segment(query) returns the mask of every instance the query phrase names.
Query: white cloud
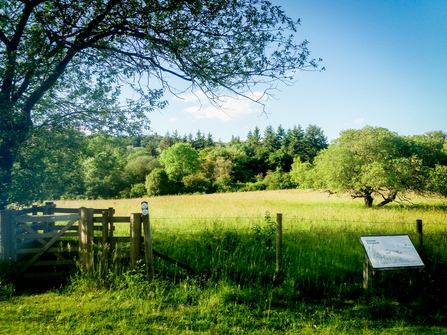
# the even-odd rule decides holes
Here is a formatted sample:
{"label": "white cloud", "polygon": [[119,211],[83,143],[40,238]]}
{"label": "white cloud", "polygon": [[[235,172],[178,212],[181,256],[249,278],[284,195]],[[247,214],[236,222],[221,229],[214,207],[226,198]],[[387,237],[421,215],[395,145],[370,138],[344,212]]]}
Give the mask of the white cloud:
{"label": "white cloud", "polygon": [[[194,106],[187,107],[183,110],[192,115],[194,118],[199,119],[209,118],[211,119],[216,118],[225,121],[230,121],[249,114],[256,113],[260,113],[262,110],[262,106],[258,105],[252,101],[248,99],[240,97],[235,98],[233,97],[219,97],[222,108],[220,109],[213,106],[208,100],[203,93],[200,93],[184,95],[182,101],[187,102],[194,102]],[[250,95],[254,99],[258,99],[262,97],[262,92],[254,92]]]}
{"label": "white cloud", "polygon": [[357,124],[361,124],[365,122],[365,119],[364,118],[361,118],[354,120],[354,123]]}
{"label": "white cloud", "polygon": [[169,119],[169,122],[174,122],[178,120],[178,118],[177,117],[173,117]]}

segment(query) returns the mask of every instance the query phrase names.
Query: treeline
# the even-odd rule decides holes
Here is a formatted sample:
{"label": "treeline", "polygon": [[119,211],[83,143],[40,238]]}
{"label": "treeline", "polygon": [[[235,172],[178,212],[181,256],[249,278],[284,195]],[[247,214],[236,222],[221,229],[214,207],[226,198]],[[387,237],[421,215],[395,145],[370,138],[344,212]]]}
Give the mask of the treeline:
{"label": "treeline", "polygon": [[262,132],[258,127],[248,133],[246,139],[234,136],[228,144],[213,140],[212,134],[206,135],[200,131],[195,134],[180,136],[177,132],[160,135],[111,136],[100,134],[86,135],[79,131],[71,129],[46,131],[37,129],[21,148],[20,157],[14,167],[13,176],[14,184],[12,189],[14,201],[23,204],[37,200],[132,198],[136,197],[172,194],[226,192],[293,188],[297,186],[290,174],[294,160],[311,163],[320,151],[328,146],[327,139],[321,129],[314,125],[310,125],[305,129],[298,125],[286,130],[280,126],[275,130],[270,125]]}

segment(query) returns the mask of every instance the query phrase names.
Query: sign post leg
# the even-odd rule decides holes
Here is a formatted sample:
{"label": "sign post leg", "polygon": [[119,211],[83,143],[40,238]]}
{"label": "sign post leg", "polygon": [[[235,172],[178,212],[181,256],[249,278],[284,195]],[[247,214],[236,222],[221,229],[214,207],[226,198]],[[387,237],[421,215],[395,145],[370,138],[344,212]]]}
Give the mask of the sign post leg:
{"label": "sign post leg", "polygon": [[363,270],[363,288],[366,290],[371,290],[372,288],[372,282],[373,276],[372,278],[373,273],[372,272],[372,268],[368,257],[365,251],[364,255]]}

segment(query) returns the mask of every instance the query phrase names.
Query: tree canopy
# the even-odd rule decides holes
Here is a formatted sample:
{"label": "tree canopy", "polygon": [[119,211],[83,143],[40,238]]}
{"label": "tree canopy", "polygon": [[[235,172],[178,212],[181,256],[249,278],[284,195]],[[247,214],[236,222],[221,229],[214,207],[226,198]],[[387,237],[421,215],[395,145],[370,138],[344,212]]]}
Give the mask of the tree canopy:
{"label": "tree canopy", "polygon": [[445,195],[433,181],[445,178],[445,166],[447,162],[447,154],[443,149],[444,140],[426,135],[422,136],[406,137],[401,136],[384,128],[367,126],[359,130],[350,129],[342,132],[340,137],[326,149],[321,151],[315,159],[314,182],[315,187],[338,192],[349,192],[355,198],[364,198],[366,207],[371,207],[374,199],[373,194],[381,197],[383,201],[377,205],[382,206],[404,196],[410,192],[421,193],[436,193]]}
{"label": "tree canopy", "polygon": [[162,152],[160,156],[160,162],[165,165],[165,170],[171,179],[175,181],[181,181],[184,176],[195,173],[200,165],[199,156],[196,150],[192,148],[190,144],[184,143],[177,143],[168,149]]}
{"label": "tree canopy", "polygon": [[[296,43],[291,33],[296,32],[299,21],[292,20],[278,7],[265,0],[158,0],[5,0],[0,2],[0,157],[2,161],[0,172],[0,209],[10,202],[20,200],[11,196],[11,187],[14,182],[11,172],[21,146],[36,128],[54,129],[69,126],[84,130],[118,133],[134,132],[149,125],[146,112],[164,107],[166,103],[162,98],[164,91],[178,92],[172,85],[171,78],[179,78],[189,83],[191,89],[200,90],[217,105],[222,94],[239,94],[251,99],[250,89],[253,85],[266,84],[266,91],[279,80],[288,82],[297,70],[318,68],[318,62],[310,57],[307,41]],[[137,99],[123,99],[120,94],[124,84],[132,87],[138,95]]]}

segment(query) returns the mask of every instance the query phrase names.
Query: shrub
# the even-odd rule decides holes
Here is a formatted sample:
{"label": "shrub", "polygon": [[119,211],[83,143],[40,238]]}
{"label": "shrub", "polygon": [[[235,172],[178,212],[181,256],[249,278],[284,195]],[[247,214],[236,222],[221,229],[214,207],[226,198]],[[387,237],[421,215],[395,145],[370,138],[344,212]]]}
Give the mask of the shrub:
{"label": "shrub", "polygon": [[274,172],[269,171],[265,177],[263,181],[263,183],[266,187],[267,190],[288,189],[293,188],[294,186],[291,180],[289,173],[285,173],[280,170],[278,170]]}
{"label": "shrub", "polygon": [[152,171],[146,178],[145,186],[147,191],[148,196],[154,196],[165,195],[169,194],[170,188],[170,181],[168,175],[164,169],[158,168]]}
{"label": "shrub", "polygon": [[259,181],[257,182],[253,182],[255,183],[250,182],[246,183],[245,190],[248,191],[259,191],[264,190],[267,188],[263,181]]}
{"label": "shrub", "polygon": [[232,184],[231,177],[227,175],[222,175],[218,177],[216,182],[215,185],[217,192],[222,193],[231,192],[232,190]]}
{"label": "shrub", "polygon": [[192,174],[184,177],[183,180],[184,185],[188,188],[188,191],[192,193],[197,192],[203,192],[207,193],[211,191],[212,191],[212,185],[210,180],[206,178],[204,174],[202,173],[198,173],[196,174]]}
{"label": "shrub", "polygon": [[119,192],[120,198],[123,199],[127,199],[131,198],[131,189],[129,188],[128,188],[124,189],[125,190]]}
{"label": "shrub", "polygon": [[301,162],[300,157],[296,157],[292,165],[292,169],[290,172],[291,181],[295,184],[297,188],[312,188],[314,184],[313,181],[313,167],[311,163],[307,162]]}
{"label": "shrub", "polygon": [[141,183],[136,184],[132,185],[132,187],[130,191],[130,196],[133,198],[140,198],[146,195],[146,189],[145,184]]}

